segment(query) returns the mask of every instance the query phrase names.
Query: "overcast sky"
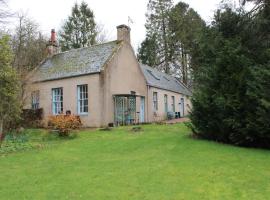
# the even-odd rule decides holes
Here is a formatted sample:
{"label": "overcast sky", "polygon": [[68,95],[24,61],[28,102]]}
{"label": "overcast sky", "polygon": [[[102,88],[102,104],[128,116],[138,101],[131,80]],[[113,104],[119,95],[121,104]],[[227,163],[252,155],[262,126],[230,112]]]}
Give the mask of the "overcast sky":
{"label": "overcast sky", "polygon": [[[146,9],[148,0],[85,0],[88,4],[90,8],[94,11],[96,22],[104,25],[104,29],[106,30],[110,40],[116,40],[116,26],[122,24],[128,24],[128,16],[130,16],[135,23],[130,24],[131,30],[131,38],[133,47],[136,49],[145,36],[145,30],[144,26]],[[71,9],[76,0],[8,0],[9,8],[14,12],[22,12],[27,13],[28,16],[36,21],[40,25],[40,29],[49,36],[51,28],[55,28],[57,32],[71,11]],[[214,10],[216,9],[220,1],[221,0],[181,0],[187,3],[201,15],[203,19],[209,22],[212,18]],[[175,0],[174,3],[180,2]],[[81,0],[77,0],[79,4]]]}

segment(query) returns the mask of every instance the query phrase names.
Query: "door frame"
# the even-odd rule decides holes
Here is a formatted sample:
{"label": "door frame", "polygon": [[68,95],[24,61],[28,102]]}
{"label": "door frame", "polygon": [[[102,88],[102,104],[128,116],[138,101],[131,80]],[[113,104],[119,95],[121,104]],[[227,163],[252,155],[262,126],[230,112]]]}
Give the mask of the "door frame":
{"label": "door frame", "polygon": [[[140,98],[140,120],[139,118],[140,123],[144,123],[145,121],[145,98],[146,97],[142,96]],[[143,112],[142,110],[143,107]]]}

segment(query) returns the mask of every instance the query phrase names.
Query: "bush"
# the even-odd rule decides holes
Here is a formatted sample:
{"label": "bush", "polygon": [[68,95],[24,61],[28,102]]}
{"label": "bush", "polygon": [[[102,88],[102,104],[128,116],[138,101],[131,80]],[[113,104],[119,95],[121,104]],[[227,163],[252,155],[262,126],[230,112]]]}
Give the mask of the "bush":
{"label": "bush", "polygon": [[18,119],[14,120],[14,119],[11,121],[7,123],[5,123],[5,129],[10,130],[22,127],[27,128],[39,128],[44,127],[44,124],[42,124],[43,114],[43,109],[41,108],[37,109],[23,109]]}
{"label": "bush", "polygon": [[[270,148],[270,67],[270,62],[269,39],[255,41],[259,38],[264,38],[262,31],[266,26],[270,27],[270,20],[259,19],[250,19],[249,25],[242,13],[236,13],[232,10],[227,9],[215,17],[214,26],[209,27],[202,35],[202,38],[197,49],[198,53],[196,57],[199,68],[194,74],[194,86],[192,102],[193,106],[191,115],[192,127],[195,136],[202,138],[241,146]],[[258,24],[260,21],[267,24],[262,25]],[[259,26],[261,30],[257,29]]]}
{"label": "bush", "polygon": [[82,124],[79,116],[71,115],[59,115],[55,116],[50,116],[49,119],[48,126],[53,129],[57,130],[57,131],[59,134],[59,136],[69,136],[71,130],[79,129],[80,128]]}
{"label": "bush", "polygon": [[13,152],[26,150],[33,149],[34,147],[34,145],[29,142],[29,138],[25,133],[21,133],[19,134],[16,132],[11,132],[7,134],[6,133],[5,137],[0,145],[0,154],[4,154]]}

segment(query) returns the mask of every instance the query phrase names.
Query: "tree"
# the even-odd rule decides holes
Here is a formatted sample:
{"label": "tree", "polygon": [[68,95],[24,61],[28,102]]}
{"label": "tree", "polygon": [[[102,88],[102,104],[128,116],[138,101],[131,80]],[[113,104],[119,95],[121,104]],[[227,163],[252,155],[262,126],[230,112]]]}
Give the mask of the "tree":
{"label": "tree", "polygon": [[46,57],[46,53],[45,49],[46,49],[47,40],[45,36],[39,31],[38,24],[23,14],[18,15],[18,24],[15,29],[15,33],[13,34],[12,41],[12,48],[14,55],[12,65],[17,72],[20,80],[21,96],[22,106],[25,101],[25,89],[27,80],[26,79],[28,72],[32,70],[39,65],[40,62]]}
{"label": "tree", "polygon": [[96,38],[97,34],[96,25],[94,18],[94,14],[92,10],[89,8],[87,3],[83,2],[79,5],[76,2],[72,10],[71,16],[69,16],[67,20],[62,27],[62,28],[59,35],[60,35],[60,44],[62,51],[70,50],[70,49],[90,46],[96,43]]}
{"label": "tree", "polygon": [[8,9],[7,2],[6,0],[0,0],[0,25],[3,24],[4,24],[8,21],[6,20],[12,16],[12,15],[9,11]]}
{"label": "tree", "polygon": [[187,85],[191,82],[191,74],[195,67],[192,58],[192,52],[196,47],[198,40],[200,34],[205,25],[205,23],[197,13],[185,3],[181,2],[173,6],[171,1],[156,0],[154,1],[149,1],[146,26],[147,34],[146,38],[142,43],[138,50],[138,59],[143,63],[160,69],[165,72],[173,75],[179,78]]}
{"label": "tree", "polygon": [[180,77],[183,83],[187,85],[191,80],[191,72],[196,69],[192,62],[192,52],[194,48],[196,48],[197,43],[200,35],[202,31],[205,26],[205,23],[200,16],[194,9],[190,8],[188,4],[181,2],[177,3],[172,9],[170,13],[170,20],[169,27],[171,34],[171,40],[174,42],[171,42],[171,51],[173,66],[174,75]]}
{"label": "tree", "polygon": [[96,25],[96,32],[97,34],[96,39],[96,43],[101,44],[101,43],[105,43],[105,42],[109,41],[108,36],[107,30],[105,29],[103,24],[100,23]]}
{"label": "tree", "polygon": [[193,94],[193,107],[191,115],[194,133],[200,137],[213,140],[237,145],[246,146],[265,147],[270,148],[270,93],[269,89],[270,67],[270,61],[269,29],[264,28],[270,26],[269,16],[264,14],[265,10],[256,11],[256,15],[251,15],[240,9],[235,11],[227,7],[223,10],[217,11],[212,25],[205,30],[199,43],[196,61],[200,66],[199,70],[195,73],[195,88]]}
{"label": "tree", "polygon": [[141,45],[138,50],[138,54],[137,56],[138,60],[142,62],[142,64],[145,64],[149,66],[154,67],[157,65],[158,65],[158,58],[156,54],[158,48],[155,35],[151,36],[148,36],[141,44]]}
{"label": "tree", "polygon": [[9,37],[5,35],[6,36],[1,36],[0,41],[0,100],[1,98],[0,105],[0,140],[3,139],[3,131],[5,123],[15,119],[19,116],[20,112],[20,104],[18,98],[18,93],[19,89],[18,86],[18,78],[16,74],[16,71],[12,68],[11,64],[12,60],[12,52],[10,46],[10,42]]}
{"label": "tree", "polygon": [[[155,52],[152,52],[152,56],[154,53],[156,56],[155,67],[169,74],[170,72],[170,63],[171,59],[170,52],[170,45],[169,20],[169,16],[170,10],[173,5],[172,0],[149,0],[147,8],[147,15],[146,13],[147,20],[145,25],[147,34],[147,41],[144,41],[144,47],[140,50],[141,54],[144,54],[143,50],[148,51],[149,48],[152,49],[155,45]],[[153,39],[157,43],[153,46]],[[146,44],[148,44],[151,46],[148,48],[146,48]],[[146,62],[151,63],[154,61],[146,61]],[[151,55],[149,59],[153,59]]]}

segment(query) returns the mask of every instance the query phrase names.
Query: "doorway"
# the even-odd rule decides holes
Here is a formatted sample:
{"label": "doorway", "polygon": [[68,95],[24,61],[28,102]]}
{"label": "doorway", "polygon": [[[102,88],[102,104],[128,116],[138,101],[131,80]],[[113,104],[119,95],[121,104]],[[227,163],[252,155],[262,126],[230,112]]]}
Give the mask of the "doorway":
{"label": "doorway", "polygon": [[118,96],[114,96],[114,121],[115,125],[125,125],[134,124],[136,121],[136,96],[132,95],[116,95]]}
{"label": "doorway", "polygon": [[185,105],[184,98],[181,98],[180,101],[180,116],[183,117],[184,117],[185,113]]}
{"label": "doorway", "polygon": [[145,121],[145,97],[141,97],[140,108],[140,123],[146,122]]}

